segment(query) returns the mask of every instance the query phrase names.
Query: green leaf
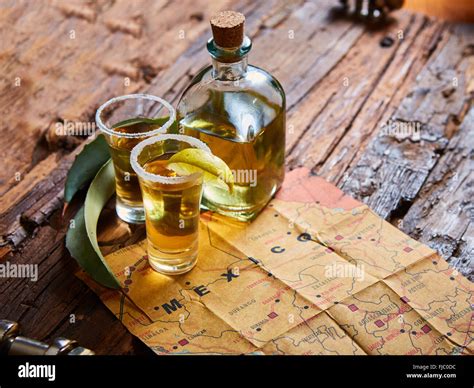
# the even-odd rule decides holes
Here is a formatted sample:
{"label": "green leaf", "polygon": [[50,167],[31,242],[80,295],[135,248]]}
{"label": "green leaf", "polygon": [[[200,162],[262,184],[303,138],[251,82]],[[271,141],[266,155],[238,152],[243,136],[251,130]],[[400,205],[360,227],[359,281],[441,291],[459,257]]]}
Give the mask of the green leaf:
{"label": "green leaf", "polygon": [[66,238],[66,246],[71,255],[86,272],[96,281],[105,287],[114,288],[120,288],[120,284],[109,268],[100,250],[97,240],[97,223],[102,209],[113,194],[115,190],[114,170],[112,162],[109,160],[99,171],[93,180],[89,188],[86,198],[84,206],[79,210],[74,219],[74,227],[70,226]]}
{"label": "green leaf", "polygon": [[[100,134],[95,140],[85,146],[74,162],[67,176],[64,199],[66,203],[70,201],[79,189],[94,177],[88,190],[84,206],[78,211],[74,219],[74,227],[69,228],[66,238],[66,246],[72,256],[85,271],[96,281],[105,287],[114,288],[120,288],[120,283],[109,268],[100,250],[97,240],[97,224],[101,211],[107,202],[115,192],[115,177],[113,165],[110,159],[109,149],[104,136]],[[159,118],[154,122],[162,125],[169,118]],[[178,126],[176,120],[170,129],[177,130]],[[137,124],[134,122],[127,125]]]}
{"label": "green leaf", "polygon": [[77,192],[96,175],[98,171],[110,157],[109,149],[105,137],[101,133],[95,139],[84,147],[82,151],[78,154],[71,168],[68,173],[65,185],[64,198],[65,203],[69,203]]}
{"label": "green leaf", "polygon": [[167,122],[169,118],[169,117],[156,118],[136,117],[137,118],[133,118],[121,121],[117,123],[112,126],[112,129],[118,128],[122,128],[132,126],[138,124],[148,124],[152,125],[161,126]]}

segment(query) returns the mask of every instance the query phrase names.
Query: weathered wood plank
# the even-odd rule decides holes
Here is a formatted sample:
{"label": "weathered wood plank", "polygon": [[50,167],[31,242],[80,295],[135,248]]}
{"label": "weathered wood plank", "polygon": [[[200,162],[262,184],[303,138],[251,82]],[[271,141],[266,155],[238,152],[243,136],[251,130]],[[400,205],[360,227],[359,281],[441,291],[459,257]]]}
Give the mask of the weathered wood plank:
{"label": "weathered wood plank", "polygon": [[[291,167],[303,165],[315,169],[325,161],[339,142],[349,133],[362,140],[361,134],[371,128],[372,120],[384,111],[384,103],[388,104],[392,95],[403,80],[400,69],[396,64],[398,58],[403,58],[403,53],[417,38],[419,32],[424,35],[422,30],[426,19],[421,16],[416,17],[401,12],[397,24],[386,28],[378,34],[365,34],[346,54],[342,61],[316,86],[302,103],[291,112],[289,123],[293,125],[296,136],[290,133],[289,155],[288,162]],[[379,83],[390,81],[393,87],[383,89],[388,96],[379,95],[372,99],[373,94]],[[395,38],[395,44],[389,48],[381,47],[380,40],[385,34]],[[381,80],[388,70],[393,74],[395,68],[399,79]],[[404,31],[404,40],[399,41],[396,37],[398,31]],[[358,123],[353,122],[361,118]]]}
{"label": "weathered wood plank", "polygon": [[17,246],[27,237],[34,232],[36,228],[50,216],[54,211],[62,206],[62,199],[64,180],[68,169],[72,163],[72,155],[66,157],[58,161],[56,154],[53,154],[40,162],[19,184],[7,192],[3,197],[0,206],[0,230],[1,236],[0,245],[12,244],[13,246]]}
{"label": "weathered wood plank", "polygon": [[466,75],[471,53],[466,51],[474,38],[474,27],[466,27],[450,32],[446,44],[437,50],[429,64],[419,75],[415,87],[404,99],[393,117],[394,124],[401,126],[405,123],[420,124],[420,136],[416,137],[416,131],[412,131],[402,139],[382,132],[373,140],[361,158],[350,169],[350,174],[342,186],[344,191],[361,199],[383,217],[387,218],[405,202],[411,202],[419,192],[428,175],[439,159],[439,155],[446,147],[453,132],[452,117],[461,122],[466,108],[472,97],[466,93]]}
{"label": "weathered wood plank", "polygon": [[410,207],[405,217],[399,222],[399,226],[402,230],[429,245],[436,250],[463,274],[474,280],[474,216],[474,155],[474,110],[472,106],[462,124],[450,141],[435,167],[428,177],[419,195]]}
{"label": "weathered wood plank", "polygon": [[[428,66],[418,75],[415,89],[406,96],[392,117],[395,123],[420,123],[419,137],[411,135],[402,139],[380,133],[370,144],[367,149],[339,183],[345,191],[362,199],[385,218],[392,219],[394,223],[407,233],[431,246],[451,262],[453,266],[472,279],[473,275],[473,239],[472,216],[469,210],[472,206],[470,189],[472,178],[471,174],[473,167],[468,156],[474,151],[469,130],[472,126],[472,118],[469,114],[461,126],[467,107],[472,106],[472,86],[473,50],[470,42],[474,41],[474,28],[466,26],[457,26],[446,31]],[[456,183],[451,182],[453,176]]]}
{"label": "weathered wood plank", "polygon": [[[432,21],[417,15],[407,30],[403,30],[403,39],[385,71],[357,115],[346,130],[343,136],[326,159],[316,160],[315,171],[334,183],[341,184],[343,180],[347,179],[346,172],[349,166],[357,161],[372,139],[381,130],[381,124],[388,121],[403,99],[408,93],[421,69],[425,66],[428,59],[437,46],[443,44],[440,40],[444,27],[442,23]],[[349,81],[354,77],[350,74],[346,75]],[[397,29],[390,33],[390,37]],[[347,66],[351,63],[348,59]]]}

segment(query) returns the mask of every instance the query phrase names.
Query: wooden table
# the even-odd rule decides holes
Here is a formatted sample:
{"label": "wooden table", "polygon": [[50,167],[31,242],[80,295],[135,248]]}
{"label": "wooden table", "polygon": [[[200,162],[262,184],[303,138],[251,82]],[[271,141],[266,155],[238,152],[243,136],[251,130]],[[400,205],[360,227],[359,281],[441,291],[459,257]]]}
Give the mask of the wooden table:
{"label": "wooden table", "polygon": [[[147,348],[127,332],[99,300],[74,274],[78,267],[65,249],[64,238],[72,210],[61,219],[63,188],[66,172],[85,139],[79,136],[56,136],[56,123],[93,123],[96,108],[110,97],[139,91],[159,95],[175,103],[189,80],[210,59],[204,45],[210,34],[208,19],[216,10],[230,8],[242,11],[247,17],[247,32],[255,43],[249,61],[272,72],[282,82],[288,97],[287,169],[306,166],[372,207],[380,215],[410,235],[436,249],[459,270],[473,279],[474,233],[474,109],[471,102],[474,89],[474,26],[448,24],[404,11],[393,14],[397,20],[383,29],[373,30],[355,21],[332,17],[331,8],[337,1],[207,1],[199,0],[167,1],[143,0],[138,2],[101,0],[94,2],[4,2],[0,5],[1,133],[0,206],[1,262],[39,264],[39,281],[12,278],[0,279],[0,317],[20,321],[25,335],[45,340],[60,336],[72,338],[102,354],[149,353]],[[139,238],[144,231],[121,225],[106,237],[108,250]],[[402,140],[389,135],[382,125],[389,121],[419,125],[420,132]],[[114,219],[111,209],[104,216]]]}

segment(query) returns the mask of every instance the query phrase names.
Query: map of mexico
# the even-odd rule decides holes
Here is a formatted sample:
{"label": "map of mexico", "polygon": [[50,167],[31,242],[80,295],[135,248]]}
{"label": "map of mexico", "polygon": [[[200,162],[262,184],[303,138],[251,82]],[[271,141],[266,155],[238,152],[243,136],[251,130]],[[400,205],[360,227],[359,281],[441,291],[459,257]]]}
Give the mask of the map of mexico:
{"label": "map of mexico", "polygon": [[103,289],[80,275],[101,297],[104,302],[129,330],[159,354],[179,353],[200,354],[210,353],[227,354],[255,353],[276,354],[473,354],[471,325],[474,288],[470,282],[454,270],[430,248],[413,240],[380,218],[366,206],[345,195],[334,186],[302,169],[290,171],[278,195],[251,224],[237,222],[211,213],[202,214],[199,262],[190,273],[177,277],[166,277],[151,270],[147,263],[145,241],[107,256],[108,263],[122,283],[122,292]]}

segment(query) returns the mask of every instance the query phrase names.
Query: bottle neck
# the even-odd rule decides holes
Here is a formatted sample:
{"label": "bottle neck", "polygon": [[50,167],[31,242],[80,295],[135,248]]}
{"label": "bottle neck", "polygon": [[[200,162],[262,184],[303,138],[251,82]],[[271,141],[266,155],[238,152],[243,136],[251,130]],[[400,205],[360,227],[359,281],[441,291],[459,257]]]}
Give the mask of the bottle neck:
{"label": "bottle neck", "polygon": [[246,75],[248,62],[247,56],[251,49],[251,41],[248,37],[244,37],[244,40],[241,46],[233,49],[226,49],[216,45],[213,39],[210,39],[207,44],[207,48],[212,58],[212,62],[213,70],[212,74],[215,79],[226,81],[235,81],[242,78]]}
{"label": "bottle neck", "polygon": [[231,63],[221,62],[215,58],[212,59],[212,63],[213,69],[212,74],[213,78],[225,81],[235,81],[242,78],[246,76],[248,61],[247,56],[243,56],[239,61]]}

